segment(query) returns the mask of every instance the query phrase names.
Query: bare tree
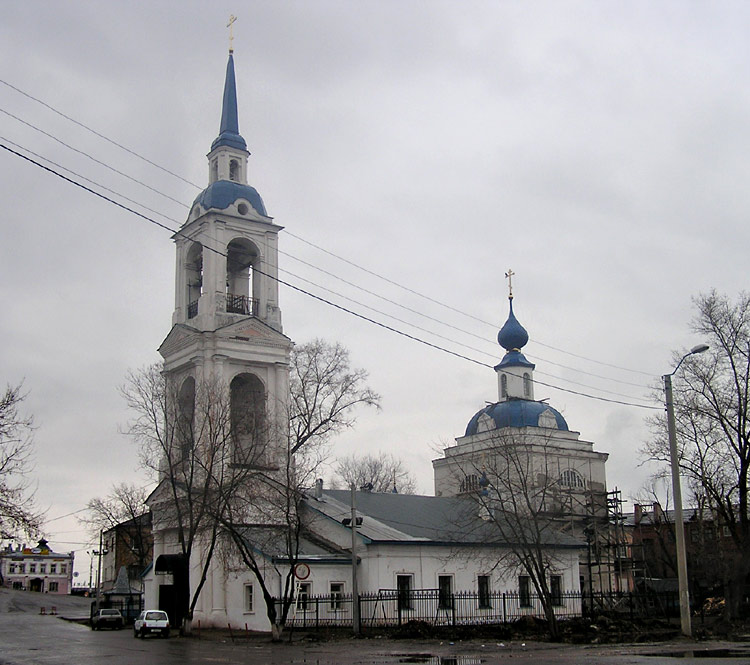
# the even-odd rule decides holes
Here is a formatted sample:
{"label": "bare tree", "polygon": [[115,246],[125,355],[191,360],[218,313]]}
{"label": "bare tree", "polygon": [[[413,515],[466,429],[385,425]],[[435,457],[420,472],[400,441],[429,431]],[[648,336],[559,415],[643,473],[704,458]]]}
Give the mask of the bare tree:
{"label": "bare tree", "polygon": [[146,503],[148,493],[145,488],[133,484],[123,483],[114,486],[109,496],[92,498],[87,504],[88,514],[78,520],[88,527],[91,532],[92,542],[98,544],[99,532],[119,528],[119,541],[125,549],[126,555],[123,560],[130,561],[140,574],[152,558],[151,518]]}
{"label": "bare tree", "polygon": [[178,599],[178,612],[182,615],[184,632],[190,632],[193,613],[202,590],[219,540],[220,531],[228,510],[226,502],[257,470],[266,453],[265,431],[260,428],[233,418],[229,388],[216,381],[196,381],[189,376],[180,383],[164,374],[160,365],[154,365],[129,374],[121,391],[135,416],[126,431],[139,442],[142,466],[153,474],[158,484],[148,499],[154,518],[153,528],[172,535],[182,557],[178,575],[185,577],[180,588],[190,588],[187,577],[194,552],[200,555],[198,579],[194,581],[192,596]]}
{"label": "bare tree", "polygon": [[[274,640],[280,638],[295,598],[295,580],[294,573],[305,537],[314,538],[308,529],[304,507],[305,491],[314,483],[332,437],[355,424],[355,408],[361,406],[379,407],[379,396],[366,386],[367,374],[363,369],[352,369],[347,350],[339,344],[331,344],[319,339],[296,347],[291,357],[289,402],[286,406],[286,422],[281,425],[286,446],[279,452],[279,473],[258,477],[252,486],[247,486],[227,502],[233,512],[225,524],[243,564],[254,573],[262,592]],[[274,598],[279,580],[281,591],[280,598]]]}
{"label": "bare tree", "polygon": [[394,492],[402,494],[416,494],[416,481],[414,476],[406,467],[403,461],[391,454],[382,452],[376,455],[359,455],[353,454],[339,459],[334,468],[337,478],[347,487],[353,485],[358,488],[366,488],[370,491],[377,492]]}
{"label": "bare tree", "polygon": [[4,393],[0,396],[0,535],[4,538],[16,538],[19,531],[33,537],[39,532],[42,516],[35,508],[33,503],[34,493],[28,478],[32,462],[33,434],[33,417],[23,414],[20,408],[26,396],[20,384],[16,386],[8,385]]}
{"label": "bare tree", "polygon": [[[582,487],[574,495],[560,484],[559,451],[554,451],[550,440],[542,432],[533,435],[508,429],[490,433],[481,457],[456,462],[456,472],[461,494],[474,500],[477,510],[487,526],[482,531],[482,538],[503,546],[493,551],[493,565],[508,572],[518,572],[521,602],[528,601],[533,587],[541,604],[551,637],[557,640],[559,631],[555,607],[561,604],[562,574],[567,564],[563,559],[561,546],[569,547],[573,542],[564,531],[569,530],[571,516],[581,518],[581,505],[587,501]],[[455,525],[460,530],[478,522],[467,519],[464,524]]]}
{"label": "bare tree", "polygon": [[[696,312],[691,328],[710,346],[709,352],[688,357],[682,365],[683,370],[674,377],[673,390],[680,468],[692,491],[695,500],[704,499],[718,526],[729,534],[733,546],[727,557],[731,562],[724,585],[728,618],[735,618],[739,614],[741,597],[750,573],[750,523],[748,485],[750,470],[750,294],[741,293],[734,303],[726,296],[713,292],[694,297]],[[651,420],[654,436],[643,449],[646,457],[669,464],[669,449],[665,417]],[[674,364],[682,357],[682,353],[674,353]]]}

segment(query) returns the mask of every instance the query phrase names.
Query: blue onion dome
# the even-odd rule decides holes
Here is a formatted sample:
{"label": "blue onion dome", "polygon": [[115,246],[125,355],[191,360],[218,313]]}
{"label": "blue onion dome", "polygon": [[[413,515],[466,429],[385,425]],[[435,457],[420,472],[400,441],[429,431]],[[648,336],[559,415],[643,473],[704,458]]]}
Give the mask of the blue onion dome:
{"label": "blue onion dome", "polygon": [[246,199],[258,213],[264,216],[268,216],[261,196],[254,187],[236,182],[225,180],[220,180],[213,183],[197,196],[192,205],[199,204],[206,210],[213,209],[225,210],[239,199]]}
{"label": "blue onion dome", "polygon": [[465,434],[467,436],[473,435],[479,432],[513,428],[538,427],[565,431],[569,430],[567,423],[561,413],[544,402],[520,399],[509,399],[511,400],[491,404],[478,411],[468,423]]}
{"label": "blue onion dome", "polygon": [[507,320],[499,332],[497,338],[500,345],[507,351],[519,351],[528,341],[529,337],[525,328],[519,323],[514,314],[512,304],[512,299],[510,299],[510,312]]}

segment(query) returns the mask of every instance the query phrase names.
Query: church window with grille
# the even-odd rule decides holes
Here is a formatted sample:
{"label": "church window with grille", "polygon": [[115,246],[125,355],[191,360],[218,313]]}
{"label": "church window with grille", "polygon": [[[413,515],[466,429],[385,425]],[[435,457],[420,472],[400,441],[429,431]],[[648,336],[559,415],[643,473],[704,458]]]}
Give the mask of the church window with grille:
{"label": "church window with grille", "polygon": [[581,475],[576,471],[572,469],[567,469],[561,473],[559,482],[561,486],[577,489],[585,487],[584,481]]}
{"label": "church window with grille", "polygon": [[472,492],[478,490],[479,486],[479,479],[478,475],[474,474],[470,474],[461,480],[460,487],[460,493],[467,493]]}

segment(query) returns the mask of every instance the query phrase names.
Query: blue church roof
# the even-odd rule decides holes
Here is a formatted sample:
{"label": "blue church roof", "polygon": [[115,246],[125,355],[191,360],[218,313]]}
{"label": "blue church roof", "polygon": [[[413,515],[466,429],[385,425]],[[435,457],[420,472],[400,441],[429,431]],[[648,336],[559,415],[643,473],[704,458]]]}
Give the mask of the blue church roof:
{"label": "blue church roof", "polygon": [[247,145],[244,139],[239,133],[236,86],[233,57],[230,52],[227,67],[223,99],[221,123],[219,136],[212,142],[211,151],[220,146],[226,146],[246,150]]}
{"label": "blue church roof", "polygon": [[511,400],[495,403],[487,406],[476,413],[468,423],[465,434],[467,436],[476,434],[480,418],[485,414],[492,418],[495,424],[495,429],[533,427],[539,427],[539,416],[543,413],[549,411],[555,418],[558,430],[569,431],[568,426],[563,416],[554,408],[543,402],[519,399],[509,399]]}
{"label": "blue church roof", "polygon": [[213,208],[223,210],[227,208],[232,204],[239,199],[246,199],[258,213],[264,216],[268,216],[262,199],[260,195],[254,187],[232,181],[224,180],[220,180],[213,183],[199,194],[192,205],[198,203],[206,210]]}

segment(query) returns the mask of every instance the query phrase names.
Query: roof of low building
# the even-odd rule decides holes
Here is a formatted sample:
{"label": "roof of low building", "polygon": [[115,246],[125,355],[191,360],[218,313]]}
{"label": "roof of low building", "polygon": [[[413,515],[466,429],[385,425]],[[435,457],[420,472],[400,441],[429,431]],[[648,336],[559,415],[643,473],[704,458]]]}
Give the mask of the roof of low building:
{"label": "roof of low building", "polygon": [[[514,544],[505,539],[497,523],[480,517],[480,507],[477,501],[470,497],[442,497],[389,493],[355,492],[357,514],[363,518],[362,524],[358,529],[361,535],[373,542],[382,542],[406,544],[452,544],[505,546]],[[352,493],[348,490],[324,490],[320,499],[308,497],[308,505],[338,522],[351,517],[350,498]],[[559,531],[550,524],[541,534],[541,543],[548,546],[577,548],[584,546],[582,541]]]}

